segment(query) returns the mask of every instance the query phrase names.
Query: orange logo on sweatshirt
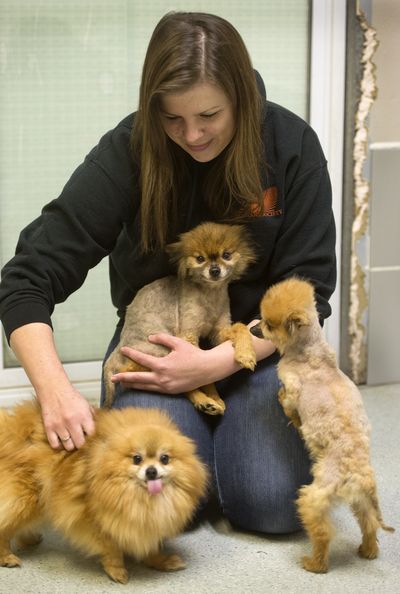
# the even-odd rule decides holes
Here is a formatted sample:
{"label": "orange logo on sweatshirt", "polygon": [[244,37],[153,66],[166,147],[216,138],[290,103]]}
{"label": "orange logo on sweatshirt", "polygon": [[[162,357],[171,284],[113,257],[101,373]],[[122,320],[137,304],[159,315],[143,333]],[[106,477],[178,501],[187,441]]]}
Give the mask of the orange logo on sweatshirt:
{"label": "orange logo on sweatshirt", "polygon": [[259,205],[254,204],[252,208],[252,212],[253,216],[265,216],[269,217],[283,215],[283,208],[277,208],[278,202],[278,191],[276,186],[273,186],[266,189],[263,196],[263,205],[260,209]]}

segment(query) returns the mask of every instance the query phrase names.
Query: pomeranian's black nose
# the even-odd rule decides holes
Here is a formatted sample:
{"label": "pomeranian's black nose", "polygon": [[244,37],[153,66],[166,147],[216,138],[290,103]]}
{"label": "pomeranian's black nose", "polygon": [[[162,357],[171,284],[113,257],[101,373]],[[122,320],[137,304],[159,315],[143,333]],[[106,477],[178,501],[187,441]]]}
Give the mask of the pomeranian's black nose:
{"label": "pomeranian's black nose", "polygon": [[145,475],[148,480],[154,480],[156,479],[158,474],[157,469],[153,466],[149,466],[146,470]]}
{"label": "pomeranian's black nose", "polygon": [[210,267],[209,272],[211,277],[213,278],[217,278],[220,276],[221,270],[219,266],[215,264],[212,264]]}
{"label": "pomeranian's black nose", "polygon": [[260,323],[258,323],[250,328],[250,332],[255,336],[259,338],[263,338],[263,335],[261,330]]}

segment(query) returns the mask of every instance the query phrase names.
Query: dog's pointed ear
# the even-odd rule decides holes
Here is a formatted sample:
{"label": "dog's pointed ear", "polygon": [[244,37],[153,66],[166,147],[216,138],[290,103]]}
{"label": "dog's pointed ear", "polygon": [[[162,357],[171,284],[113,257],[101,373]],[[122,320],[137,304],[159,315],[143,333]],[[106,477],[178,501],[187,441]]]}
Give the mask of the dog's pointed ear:
{"label": "dog's pointed ear", "polygon": [[168,254],[170,263],[175,266],[178,277],[183,279],[188,275],[188,271],[186,265],[186,260],[184,256],[183,249],[183,245],[181,240],[178,241],[170,244],[168,244],[165,248],[166,253]]}
{"label": "dog's pointed ear", "polygon": [[181,243],[182,242],[179,241],[166,245],[165,250],[169,257],[171,262],[176,262],[178,261],[181,254]]}
{"label": "dog's pointed ear", "polygon": [[302,327],[310,325],[310,320],[307,312],[303,311],[293,311],[285,321],[285,328],[289,335],[292,335],[298,330]]}

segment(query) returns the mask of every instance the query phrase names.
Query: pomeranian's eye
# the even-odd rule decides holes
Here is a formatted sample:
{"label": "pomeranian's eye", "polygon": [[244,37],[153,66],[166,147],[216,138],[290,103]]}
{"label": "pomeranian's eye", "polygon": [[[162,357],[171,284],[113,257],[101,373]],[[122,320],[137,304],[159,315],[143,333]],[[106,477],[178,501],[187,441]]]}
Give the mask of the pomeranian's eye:
{"label": "pomeranian's eye", "polygon": [[199,263],[203,263],[205,260],[204,256],[200,255],[196,256],[196,261]]}
{"label": "pomeranian's eye", "polygon": [[227,251],[224,251],[222,254],[222,258],[225,260],[230,260],[232,256],[231,252]]}
{"label": "pomeranian's eye", "polygon": [[165,454],[162,454],[160,457],[160,462],[165,465],[167,465],[168,464],[170,459],[169,455]]}
{"label": "pomeranian's eye", "polygon": [[142,461],[142,456],[140,455],[134,455],[133,458],[133,462],[135,465],[139,465]]}

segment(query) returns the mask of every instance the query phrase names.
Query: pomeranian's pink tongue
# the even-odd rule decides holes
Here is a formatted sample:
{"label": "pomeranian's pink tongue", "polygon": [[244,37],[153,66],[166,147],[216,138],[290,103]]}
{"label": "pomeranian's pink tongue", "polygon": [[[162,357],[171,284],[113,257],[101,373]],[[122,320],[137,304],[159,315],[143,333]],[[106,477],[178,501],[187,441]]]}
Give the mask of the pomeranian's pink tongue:
{"label": "pomeranian's pink tongue", "polygon": [[147,482],[147,486],[148,492],[152,495],[161,492],[162,488],[162,480],[160,479],[157,479],[153,480],[148,480]]}

